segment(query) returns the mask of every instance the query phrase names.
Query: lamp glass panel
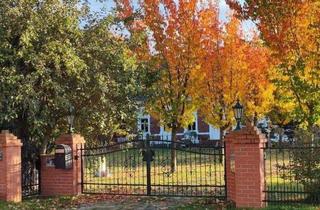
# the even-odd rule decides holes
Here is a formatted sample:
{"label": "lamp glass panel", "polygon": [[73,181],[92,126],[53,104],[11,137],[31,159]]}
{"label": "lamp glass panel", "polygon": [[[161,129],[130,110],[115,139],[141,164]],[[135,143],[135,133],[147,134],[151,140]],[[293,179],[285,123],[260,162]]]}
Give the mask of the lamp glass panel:
{"label": "lamp glass panel", "polygon": [[69,124],[73,124],[74,118],[74,116],[72,115],[68,115],[67,118],[67,120]]}
{"label": "lamp glass panel", "polygon": [[235,114],[236,112],[235,116],[237,120],[240,120],[242,115],[242,110],[243,109],[239,108],[234,109],[236,110]]}

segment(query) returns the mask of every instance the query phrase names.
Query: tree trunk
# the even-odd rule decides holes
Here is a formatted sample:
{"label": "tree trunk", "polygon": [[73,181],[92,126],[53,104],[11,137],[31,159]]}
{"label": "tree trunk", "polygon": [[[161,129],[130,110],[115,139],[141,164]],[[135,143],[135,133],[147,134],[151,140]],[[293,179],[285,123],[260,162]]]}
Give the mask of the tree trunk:
{"label": "tree trunk", "polygon": [[220,140],[219,145],[220,146],[222,147],[219,149],[219,163],[222,163],[223,161],[222,155],[223,151],[222,145],[224,145],[223,140],[224,142],[224,132],[226,128],[225,127],[221,127],[219,128],[220,136],[219,142]]}
{"label": "tree trunk", "polygon": [[47,148],[48,140],[46,140],[50,137],[48,135],[43,141],[41,144],[40,153],[41,154],[47,154]]}
{"label": "tree trunk", "polygon": [[222,142],[224,138],[224,133],[225,129],[222,127],[219,128],[220,135],[219,140]]}
{"label": "tree trunk", "polygon": [[172,140],[171,147],[171,173],[174,173],[176,170],[177,161],[176,158],[176,142],[175,144],[176,140],[177,129],[175,126],[173,129],[172,127],[172,131],[171,142]]}

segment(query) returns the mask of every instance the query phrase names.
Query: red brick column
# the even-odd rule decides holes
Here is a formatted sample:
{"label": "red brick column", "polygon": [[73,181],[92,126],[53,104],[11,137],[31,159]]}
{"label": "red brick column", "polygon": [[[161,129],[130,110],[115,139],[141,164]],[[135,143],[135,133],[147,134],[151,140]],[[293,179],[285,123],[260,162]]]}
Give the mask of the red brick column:
{"label": "red brick column", "polygon": [[42,155],[41,160],[41,194],[44,196],[67,195],[77,195],[81,193],[81,160],[76,158],[80,153],[78,154],[77,148],[80,148],[80,145],[86,143],[83,137],[77,134],[66,134],[61,136],[56,140],[55,144],[65,144],[70,146],[72,150],[73,156],[73,167],[70,169],[55,169],[55,165],[49,164],[54,157],[54,155]]}
{"label": "red brick column", "polygon": [[0,135],[0,200],[15,202],[19,202],[22,200],[21,173],[21,148],[22,144],[20,140],[15,136],[7,131],[2,131]]}
{"label": "red brick column", "polygon": [[233,131],[225,137],[226,145],[226,164],[227,186],[227,190],[228,200],[234,201],[237,207],[243,207],[260,208],[265,206],[263,201],[265,196],[263,192],[265,188],[264,175],[264,157],[262,148],[267,141],[264,135],[259,132],[258,129],[250,125],[248,125],[239,131]]}

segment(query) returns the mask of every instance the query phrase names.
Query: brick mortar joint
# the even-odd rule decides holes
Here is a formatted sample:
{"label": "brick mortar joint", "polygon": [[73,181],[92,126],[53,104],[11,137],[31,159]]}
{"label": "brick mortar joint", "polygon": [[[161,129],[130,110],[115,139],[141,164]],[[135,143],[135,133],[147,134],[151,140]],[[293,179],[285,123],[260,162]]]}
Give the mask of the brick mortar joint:
{"label": "brick mortar joint", "polygon": [[23,144],[21,143],[11,143],[9,144],[0,144],[0,148],[17,147],[22,147]]}
{"label": "brick mortar joint", "polygon": [[40,157],[48,157],[55,156],[55,154],[40,154]]}

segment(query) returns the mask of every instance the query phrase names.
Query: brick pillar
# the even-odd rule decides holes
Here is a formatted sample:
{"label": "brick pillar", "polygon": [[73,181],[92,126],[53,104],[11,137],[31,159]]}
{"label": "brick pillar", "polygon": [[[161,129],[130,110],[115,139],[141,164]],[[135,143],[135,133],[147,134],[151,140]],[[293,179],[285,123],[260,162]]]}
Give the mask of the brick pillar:
{"label": "brick pillar", "polygon": [[21,173],[21,150],[22,144],[20,140],[15,136],[7,131],[2,131],[0,135],[0,200],[15,202],[19,202],[22,200]]}
{"label": "brick pillar", "polygon": [[45,196],[66,195],[76,195],[81,194],[81,159],[75,158],[81,154],[78,154],[77,148],[81,148],[79,147],[86,142],[83,137],[77,134],[66,134],[59,137],[55,142],[55,144],[65,144],[70,146],[72,150],[73,156],[73,167],[70,169],[56,169],[52,162],[54,155],[41,155],[41,195]]}
{"label": "brick pillar", "polygon": [[264,192],[265,187],[264,176],[264,162],[263,147],[267,141],[264,135],[260,133],[258,129],[250,125],[248,125],[239,131],[233,131],[227,135],[225,139],[226,143],[226,164],[227,186],[227,190],[228,200],[235,202],[236,207],[241,207],[260,208],[265,206],[263,201],[265,197]]}

